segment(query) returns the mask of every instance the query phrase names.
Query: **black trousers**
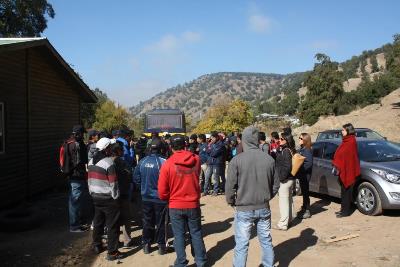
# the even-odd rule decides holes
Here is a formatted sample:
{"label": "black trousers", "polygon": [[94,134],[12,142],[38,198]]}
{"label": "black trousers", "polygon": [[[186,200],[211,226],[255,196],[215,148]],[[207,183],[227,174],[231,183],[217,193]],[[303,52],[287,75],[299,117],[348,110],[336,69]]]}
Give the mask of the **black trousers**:
{"label": "black trousers", "polygon": [[349,215],[352,213],[353,189],[353,185],[347,188],[346,189],[342,183],[341,184],[341,213],[344,215]]}
{"label": "black trousers", "polygon": [[94,205],[95,209],[93,224],[94,227],[93,232],[93,246],[102,246],[102,236],[104,232],[104,226],[108,227],[107,228],[107,233],[108,253],[110,254],[118,251],[119,241],[120,214],[120,205],[119,200],[109,199],[103,199],[93,198]]}
{"label": "black trousers", "polygon": [[309,181],[306,174],[305,176],[301,176],[299,179],[300,186],[303,199],[303,202],[302,209],[307,210],[309,210],[310,206]]}
{"label": "black trousers", "polygon": [[167,203],[159,203],[147,201],[142,201],[143,231],[143,244],[151,244],[155,236],[156,242],[160,245],[165,245],[166,241],[165,234],[166,236],[165,225],[165,211],[167,208]]}

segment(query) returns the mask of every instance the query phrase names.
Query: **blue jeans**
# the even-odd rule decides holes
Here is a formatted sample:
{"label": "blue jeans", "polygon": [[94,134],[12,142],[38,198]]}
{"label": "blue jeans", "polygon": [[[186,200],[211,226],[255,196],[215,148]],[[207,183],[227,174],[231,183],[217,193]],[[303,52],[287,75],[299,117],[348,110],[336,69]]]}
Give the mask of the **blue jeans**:
{"label": "blue jeans", "polygon": [[198,267],[202,267],[205,266],[207,260],[205,247],[202,234],[201,219],[201,212],[200,208],[188,209],[174,209],[170,208],[169,212],[171,223],[172,228],[174,236],[174,246],[177,258],[174,264],[175,267],[186,267],[188,262],[186,257],[185,246],[185,238],[186,228],[188,228],[190,234],[191,240],[191,244],[193,248],[195,256],[195,262]]}
{"label": "blue jeans", "polygon": [[235,228],[235,244],[233,266],[236,267],[242,267],[246,266],[251,229],[254,223],[256,225],[258,238],[262,249],[262,265],[265,267],[272,267],[274,262],[274,253],[272,244],[272,240],[270,232],[271,226],[271,213],[269,209],[265,208],[263,209],[247,211],[237,211],[235,214],[235,218],[234,222]]}
{"label": "blue jeans", "polygon": [[83,222],[82,214],[83,202],[88,189],[87,182],[86,180],[82,180],[74,179],[70,178],[69,181],[70,190],[69,197],[69,218],[70,230],[75,230],[80,228]]}
{"label": "blue jeans", "polygon": [[[214,183],[213,186],[213,191],[214,193],[218,193],[219,187],[219,181],[220,175],[222,178],[222,186],[224,187],[225,183],[225,175],[223,167],[224,166],[210,165],[207,169],[205,177],[204,189],[203,192],[206,193],[208,192],[208,188],[210,183],[211,178],[212,178]],[[224,192],[224,188],[223,189]]]}

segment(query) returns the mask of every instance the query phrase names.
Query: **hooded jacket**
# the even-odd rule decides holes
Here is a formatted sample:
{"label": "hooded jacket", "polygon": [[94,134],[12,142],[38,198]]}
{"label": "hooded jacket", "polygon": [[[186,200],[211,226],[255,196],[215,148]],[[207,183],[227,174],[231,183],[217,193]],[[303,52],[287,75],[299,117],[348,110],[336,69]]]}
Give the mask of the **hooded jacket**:
{"label": "hooded jacket", "polygon": [[226,182],[225,191],[226,200],[229,205],[236,206],[238,211],[244,211],[255,210],[265,208],[269,208],[269,201],[275,196],[279,189],[279,179],[275,172],[275,164],[273,158],[266,153],[260,150],[258,146],[258,130],[253,126],[249,126],[243,131],[242,142],[244,151],[233,158],[228,167],[228,174]]}
{"label": "hooded jacket", "polygon": [[140,185],[141,189],[142,200],[147,201],[161,203],[165,203],[165,201],[160,200],[158,193],[158,183],[160,170],[162,166],[166,160],[158,155],[156,154],[152,154],[144,158],[140,161],[134,172],[134,183]]}
{"label": "hooded jacket", "polygon": [[173,155],[163,164],[160,171],[160,175],[158,183],[158,192],[161,200],[169,201],[169,208],[182,209],[190,209],[199,207],[200,192],[199,179],[201,167],[200,164],[200,160],[198,156],[188,151],[181,150],[179,151],[175,151]]}

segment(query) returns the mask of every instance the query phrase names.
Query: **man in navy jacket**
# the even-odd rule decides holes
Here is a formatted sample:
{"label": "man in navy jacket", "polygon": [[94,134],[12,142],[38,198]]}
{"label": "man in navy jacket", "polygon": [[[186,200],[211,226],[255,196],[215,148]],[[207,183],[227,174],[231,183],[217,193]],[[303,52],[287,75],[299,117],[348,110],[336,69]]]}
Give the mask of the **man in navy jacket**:
{"label": "man in navy jacket", "polygon": [[135,169],[134,176],[134,182],[139,185],[141,189],[143,221],[143,250],[145,254],[149,254],[155,228],[157,225],[157,234],[158,252],[161,256],[166,253],[165,229],[164,225],[167,206],[167,202],[160,199],[158,193],[158,182],[160,169],[165,160],[160,155],[163,145],[160,139],[156,138],[151,142],[150,149],[150,155],[144,158],[140,161]]}
{"label": "man in navy jacket", "polygon": [[[211,134],[211,142],[207,152],[209,157],[207,162],[208,166],[204,188],[203,195],[207,195],[210,178],[213,177],[214,184],[213,191],[213,196],[217,196],[219,188],[220,176],[224,178],[225,166],[225,158],[226,150],[224,142],[220,140],[218,133],[215,132]],[[223,178],[221,188],[225,188],[225,180]]]}

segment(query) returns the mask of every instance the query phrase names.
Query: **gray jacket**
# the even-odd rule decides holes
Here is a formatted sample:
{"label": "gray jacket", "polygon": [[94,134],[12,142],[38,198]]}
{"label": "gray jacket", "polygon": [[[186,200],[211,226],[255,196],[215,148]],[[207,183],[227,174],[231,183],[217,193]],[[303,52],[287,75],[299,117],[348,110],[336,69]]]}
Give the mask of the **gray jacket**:
{"label": "gray jacket", "polygon": [[230,162],[228,168],[228,174],[226,182],[225,191],[226,200],[229,205],[236,206],[238,211],[244,211],[255,210],[265,208],[269,208],[269,201],[275,196],[279,189],[279,178],[275,170],[275,163],[272,157],[258,148],[258,130],[253,126],[248,126],[243,132],[242,142],[244,152],[234,157]]}

